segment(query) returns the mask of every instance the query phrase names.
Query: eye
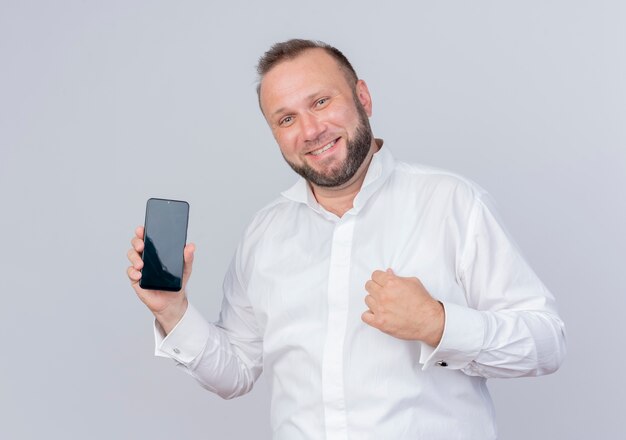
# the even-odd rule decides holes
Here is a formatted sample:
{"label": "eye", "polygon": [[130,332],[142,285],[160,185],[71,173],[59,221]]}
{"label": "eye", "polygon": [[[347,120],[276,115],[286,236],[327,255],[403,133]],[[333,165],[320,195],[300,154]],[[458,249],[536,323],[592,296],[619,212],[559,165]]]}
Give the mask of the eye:
{"label": "eye", "polygon": [[329,99],[327,96],[316,101],[315,105],[316,105],[317,108],[325,106],[328,103]]}
{"label": "eye", "polygon": [[293,116],[287,116],[279,120],[279,125],[282,126],[288,126],[292,124],[294,119]]}

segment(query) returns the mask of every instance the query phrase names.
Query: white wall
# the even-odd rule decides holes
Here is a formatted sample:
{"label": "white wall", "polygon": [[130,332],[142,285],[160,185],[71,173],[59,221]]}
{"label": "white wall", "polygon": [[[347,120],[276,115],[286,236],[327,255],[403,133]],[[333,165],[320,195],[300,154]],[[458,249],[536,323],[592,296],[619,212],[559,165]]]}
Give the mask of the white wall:
{"label": "white wall", "polygon": [[126,279],[126,253],[134,226],[143,223],[144,201],[151,196],[182,198],[192,203],[189,236],[198,248],[190,298],[209,320],[217,317],[222,276],[242,231],[252,214],[293,181],[256,106],[254,67],[257,59],[274,42],[293,37],[318,38],[342,48],[369,86],[374,98],[373,130],[399,158],[451,169],[475,180],[493,194],[505,222],[537,272],[556,295],[568,332],[568,357],[560,372],[544,378],[491,381],[502,439],[620,438],[621,402],[626,383],[622,372],[625,298],[626,150],[626,9],[622,1],[497,1],[314,2],[106,1],[0,1],[0,328],[3,345],[0,366],[0,437],[8,439],[215,438],[269,438],[268,386],[262,380],[249,396],[226,402],[204,391],[169,361],[152,357],[151,315],[136,298]]}

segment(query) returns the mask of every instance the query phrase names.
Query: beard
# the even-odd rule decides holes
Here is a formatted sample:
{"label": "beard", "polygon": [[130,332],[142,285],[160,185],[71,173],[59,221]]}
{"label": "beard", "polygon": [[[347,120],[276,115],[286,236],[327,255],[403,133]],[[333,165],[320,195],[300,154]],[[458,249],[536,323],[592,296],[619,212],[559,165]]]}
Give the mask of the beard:
{"label": "beard", "polygon": [[362,105],[355,96],[354,98],[359,118],[359,123],[355,131],[354,137],[347,141],[347,157],[343,162],[323,172],[317,171],[308,164],[296,165],[285,158],[286,161],[293,170],[310,183],[320,187],[337,187],[343,185],[351,179],[366,159],[371,146],[373,136],[368,117]]}

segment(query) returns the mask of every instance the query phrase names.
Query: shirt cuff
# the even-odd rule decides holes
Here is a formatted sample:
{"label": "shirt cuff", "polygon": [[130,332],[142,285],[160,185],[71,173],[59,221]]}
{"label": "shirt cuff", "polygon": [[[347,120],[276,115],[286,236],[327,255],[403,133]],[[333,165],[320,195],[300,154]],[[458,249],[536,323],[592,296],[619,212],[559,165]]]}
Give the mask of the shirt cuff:
{"label": "shirt cuff", "polygon": [[445,311],[445,322],[443,335],[439,345],[435,348],[422,342],[420,361],[423,365],[423,370],[435,365],[452,369],[460,369],[464,368],[477,357],[483,347],[486,324],[481,312],[470,308],[452,303],[443,303]]}
{"label": "shirt cuff", "polygon": [[166,337],[163,330],[158,321],[154,321],[155,353],[156,356],[171,358],[182,364],[187,365],[200,355],[205,348],[208,339],[211,333],[211,326],[199,312],[189,303],[186,311],[182,318]]}

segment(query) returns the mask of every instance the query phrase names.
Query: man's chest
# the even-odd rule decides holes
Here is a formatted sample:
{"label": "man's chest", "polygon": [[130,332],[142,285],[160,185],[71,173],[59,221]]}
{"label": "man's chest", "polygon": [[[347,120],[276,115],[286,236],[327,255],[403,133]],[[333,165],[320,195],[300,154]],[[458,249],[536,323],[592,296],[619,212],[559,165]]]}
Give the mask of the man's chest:
{"label": "man's chest", "polygon": [[296,225],[275,231],[269,230],[255,249],[248,270],[247,294],[254,308],[259,325],[264,333],[266,348],[271,348],[272,340],[278,340],[281,345],[288,341],[301,341],[308,336],[325,332],[334,308],[343,307],[348,318],[348,325],[360,325],[360,315],[364,310],[365,284],[370,278],[373,271],[391,268],[400,276],[414,276],[419,278],[434,297],[444,300],[463,294],[456,274],[459,256],[459,226],[446,215],[430,215],[414,209],[395,210],[394,216],[384,209],[376,209],[358,216],[346,216],[336,223],[314,218],[311,224]]}

